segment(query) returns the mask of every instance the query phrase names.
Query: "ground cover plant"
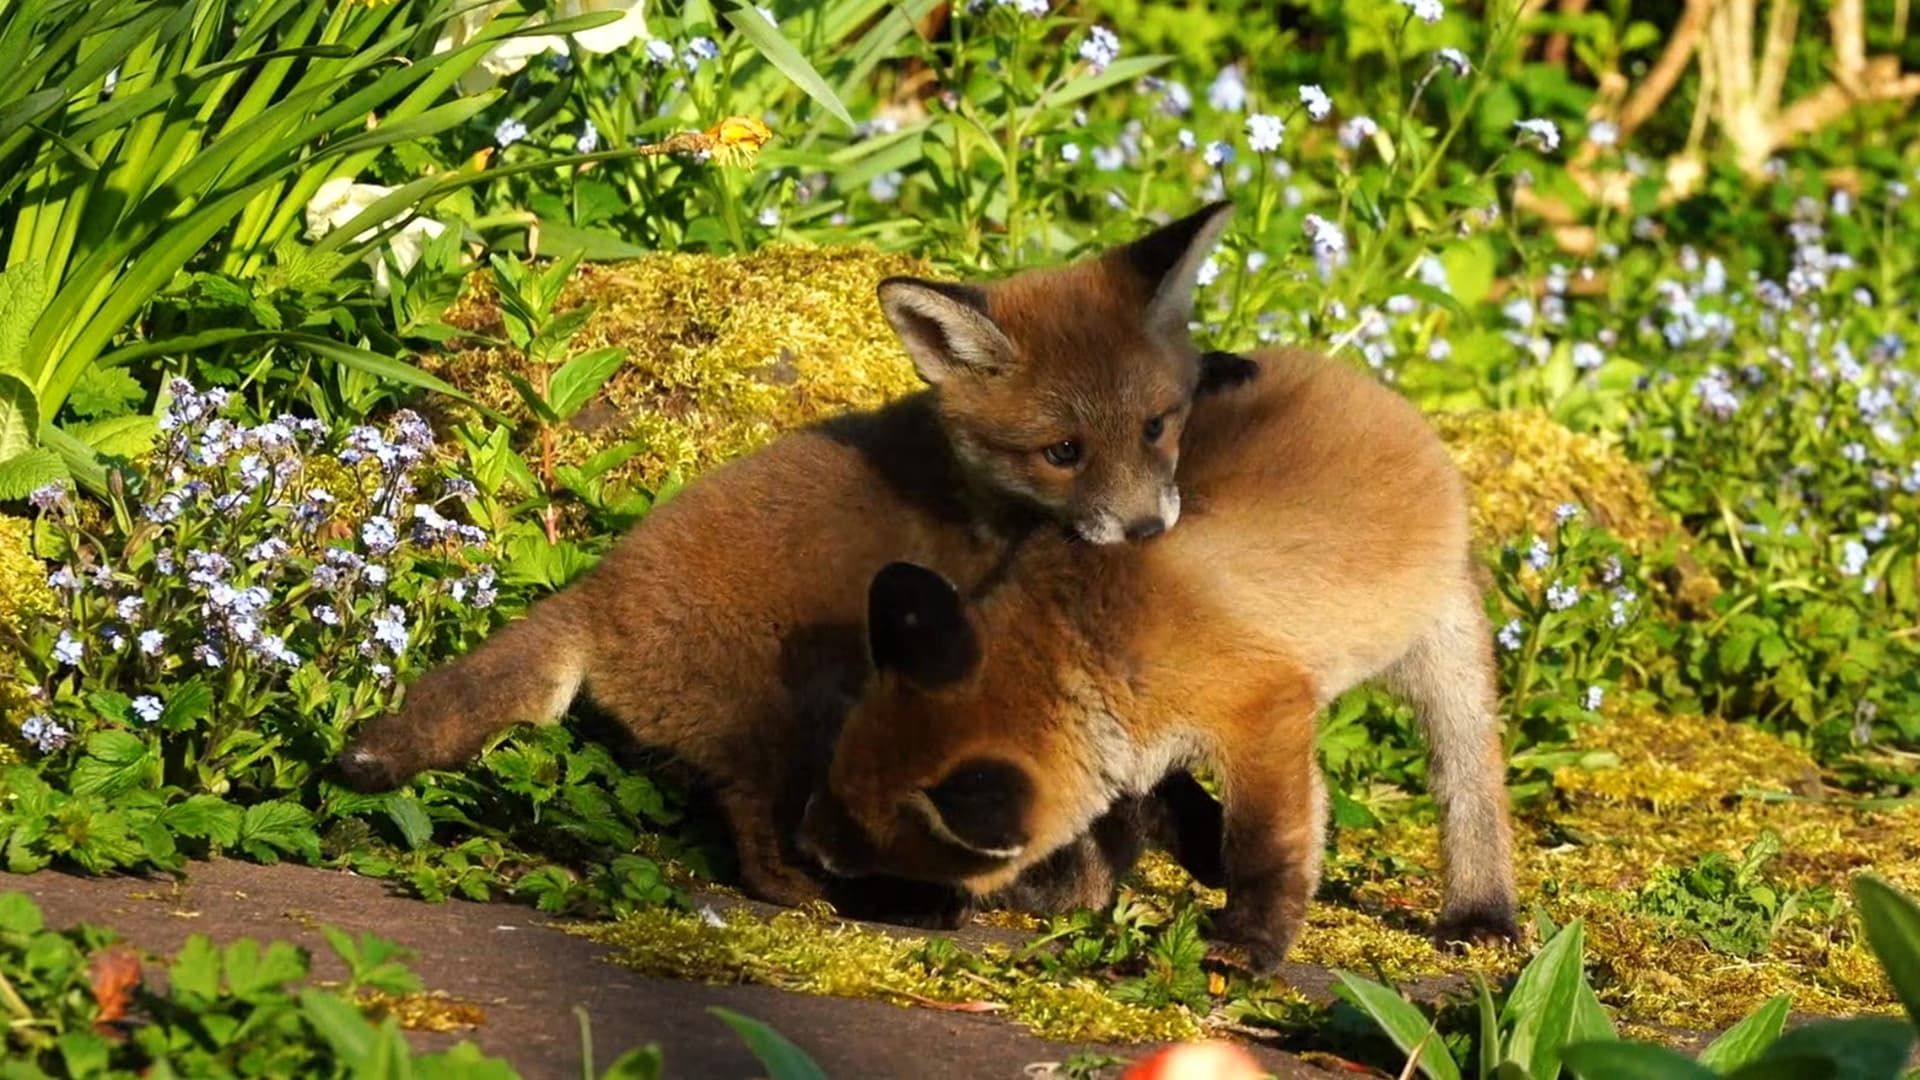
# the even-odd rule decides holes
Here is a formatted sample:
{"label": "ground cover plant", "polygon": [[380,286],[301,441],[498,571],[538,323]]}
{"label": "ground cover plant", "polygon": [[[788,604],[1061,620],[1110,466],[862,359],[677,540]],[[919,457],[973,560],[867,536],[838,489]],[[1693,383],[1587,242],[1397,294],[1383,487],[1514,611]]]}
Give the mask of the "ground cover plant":
{"label": "ground cover plant", "polygon": [[810,916],[703,918],[695,892],[729,880],[729,851],[688,778],[580,723],[507,735],[472,768],[370,798],[333,784],[324,764],[405,683],[575,577],[680,483],[800,422],[908,392],[915,381],[871,301],[888,273],[961,277],[1076,256],[1222,195],[1240,208],[1205,272],[1196,336],[1211,348],[1305,342],[1378,373],[1431,413],[1471,479],[1501,668],[1524,897],[1540,914],[1526,950],[1442,956],[1422,938],[1437,863],[1422,751],[1409,714],[1365,691],[1330,707],[1319,740],[1335,805],[1327,884],[1296,957],[1389,981],[1469,969],[1500,985],[1577,921],[1593,998],[1623,1025],[1725,1026],[1783,994],[1809,1014],[1891,1013],[1898,1003],[1862,937],[1853,880],[1864,868],[1920,890],[1920,457],[1914,437],[1919,43],[1904,4],[1840,0],[1817,10],[1743,5],[1548,7],[1385,0],[1191,5],[1013,2],[301,4],[189,3],[0,6],[0,58],[23,73],[0,96],[0,664],[0,849],[9,870],[178,870],[207,855],[334,864],[392,878],[425,898],[512,899],[590,920],[647,970],[915,1000],[993,999],[1042,1032],[1149,1040],[1237,1026],[1364,1055],[1363,1024],[1205,960],[1205,892],[1156,862],[1111,911],[1062,917],[1025,949],[981,958],[927,945],[897,986],[854,978],[864,959],[900,951]]}

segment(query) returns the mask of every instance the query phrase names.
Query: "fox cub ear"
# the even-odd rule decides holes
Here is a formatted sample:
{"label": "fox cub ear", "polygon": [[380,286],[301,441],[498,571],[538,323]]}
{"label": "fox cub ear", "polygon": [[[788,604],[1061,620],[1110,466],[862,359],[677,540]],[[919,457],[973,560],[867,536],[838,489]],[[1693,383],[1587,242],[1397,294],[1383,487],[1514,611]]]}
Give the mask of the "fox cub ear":
{"label": "fox cub ear", "polygon": [[985,294],[977,287],[905,277],[890,277],[879,283],[879,298],[884,313],[902,342],[922,379],[937,387],[957,375],[996,375],[1014,365],[1015,355],[1011,343],[989,316]]}
{"label": "fox cub ear", "polygon": [[955,587],[937,572],[912,563],[894,562],[881,569],[870,585],[868,611],[869,648],[876,670],[896,672],[921,687],[935,687],[958,681],[971,672],[979,660],[979,643],[964,609],[964,603]]}
{"label": "fox cub ear", "polygon": [[1118,249],[1114,254],[1120,264],[1144,283],[1150,296],[1145,321],[1150,332],[1175,340],[1187,340],[1199,270],[1218,242],[1233,214],[1233,203],[1222,200],[1160,228]]}
{"label": "fox cub ear", "polygon": [[1008,762],[983,758],[964,761],[939,783],[924,792],[930,805],[929,826],[941,838],[986,856],[1003,859],[1018,856],[1029,840],[1024,820],[1033,795],[1033,783],[1022,769]]}

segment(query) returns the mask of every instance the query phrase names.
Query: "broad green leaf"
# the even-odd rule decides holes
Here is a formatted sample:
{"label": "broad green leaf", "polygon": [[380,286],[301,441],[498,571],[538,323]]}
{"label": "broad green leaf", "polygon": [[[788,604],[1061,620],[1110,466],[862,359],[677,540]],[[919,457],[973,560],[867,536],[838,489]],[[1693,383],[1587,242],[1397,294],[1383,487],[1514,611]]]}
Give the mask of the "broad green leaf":
{"label": "broad green leaf", "polygon": [[94,794],[111,797],[136,787],[156,762],[151,756],[146,741],[126,731],[104,730],[91,734],[86,741],[86,755],[75,768],[70,783],[70,790],[76,795]]}
{"label": "broad green leaf", "polygon": [[264,991],[274,990],[288,983],[304,979],[308,973],[308,963],[302,951],[290,943],[283,941],[272,941],[263,948],[252,939],[243,938],[226,947],[223,959],[224,974],[229,992],[240,997],[251,997]]}
{"label": "broad green leaf", "polygon": [[68,433],[102,455],[131,459],[145,452],[152,444],[157,425],[153,417],[142,414],[115,417],[69,428]]}
{"label": "broad green leaf", "polygon": [[415,1080],[520,1080],[521,1074],[506,1061],[488,1056],[473,1043],[463,1042],[441,1053],[423,1055],[412,1062],[411,1073]]}
{"label": "broad green leaf", "polygon": [[720,14],[774,66],[835,117],[850,128],[854,126],[853,119],[832,89],[811,65],[778,30],[745,0],[728,0],[722,6]]}
{"label": "broad green leaf", "polygon": [[70,475],[61,455],[51,449],[42,447],[31,449],[0,462],[0,500],[22,500],[38,488],[67,479]]}
{"label": "broad green leaf", "polygon": [[1502,1060],[1499,1032],[1499,1016],[1485,978],[1476,972],[1471,976],[1476,990],[1476,1011],[1479,1023],[1479,1064],[1481,1080],[1486,1080],[1496,1074]]}
{"label": "broad green leaf", "polygon": [[564,422],[592,400],[609,378],[619,370],[627,359],[626,349],[616,346],[611,346],[584,353],[569,360],[554,372],[550,380],[548,398],[554,413]]}
{"label": "broad green leaf", "polygon": [[22,891],[0,892],[0,933],[31,935],[39,932],[44,926],[44,919],[40,908]]}
{"label": "broad green leaf", "polygon": [[40,428],[40,412],[38,399],[32,387],[21,376],[0,369],[0,462],[5,462],[25,453],[35,446],[36,435]]}
{"label": "broad green leaf", "polygon": [[207,840],[224,847],[230,847],[237,843],[243,815],[241,808],[217,796],[197,793],[180,803],[167,807],[157,818],[164,827],[182,836]]}
{"label": "broad green leaf", "polygon": [[826,1080],[826,1073],[798,1047],[767,1024],[724,1008],[712,1007],[708,1011],[729,1025],[744,1042],[768,1072],[768,1080]]}
{"label": "broad green leaf", "polygon": [[169,731],[180,731],[188,729],[208,716],[213,700],[212,692],[203,679],[197,676],[164,694],[164,706],[157,726]]}
{"label": "broad green leaf", "polygon": [[1430,1020],[1396,991],[1379,983],[1336,969],[1335,973],[1340,995],[1368,1014],[1405,1054],[1419,1054],[1418,1067],[1431,1080],[1459,1080],[1459,1071]]}
{"label": "broad green leaf", "polygon": [[1579,982],[1572,1025],[1568,1042],[1608,1041],[1618,1038],[1611,1018],[1587,981],[1583,977]]}
{"label": "broad green leaf", "polygon": [[1518,977],[1501,1016],[1511,1026],[1506,1057],[1523,1065],[1536,1080],[1550,1080],[1559,1073],[1559,1050],[1569,1040],[1583,975],[1584,928],[1578,919],[1567,925],[1544,946]]}
{"label": "broad green leaf", "polygon": [[318,857],[319,847],[311,813],[302,806],[282,800],[254,804],[245,811],[237,840],[238,845],[255,859],[267,863],[276,862],[280,853],[302,855],[310,860]]}
{"label": "broad green leaf", "polygon": [[[44,263],[34,260],[4,268],[0,273],[0,372],[17,371],[31,379],[37,374],[38,364],[30,364],[25,351],[36,321],[46,305],[49,292],[48,276]],[[0,457],[6,457],[4,443],[0,441]]]}
{"label": "broad green leaf", "polygon": [[96,363],[80,375],[68,397],[67,408],[76,416],[91,418],[120,417],[129,412],[143,400],[146,392],[125,369],[109,367]]}
{"label": "broad green leaf", "polygon": [[664,1061],[660,1050],[656,1044],[626,1052],[599,1074],[598,1080],[657,1080],[664,1075]]}
{"label": "broad green leaf", "polygon": [[1580,1080],[1715,1080],[1716,1073],[1675,1051],[1654,1044],[1614,1041],[1572,1044],[1561,1049],[1561,1060]]}
{"label": "broad green leaf", "polygon": [[1854,881],[1856,903],[1868,942],[1913,1023],[1920,1027],[1920,904],[1873,875],[1862,875]]}
{"label": "broad green leaf", "polygon": [[1889,1080],[1900,1075],[1914,1041],[1915,1031],[1907,1022],[1886,1017],[1866,1017],[1857,1019],[1818,1021],[1787,1031],[1758,1060],[1732,1074],[1738,1078],[1780,1063],[1794,1063],[1800,1076],[1820,1075],[1822,1062],[1830,1064],[1834,1080]]}
{"label": "broad green leaf", "polygon": [[538,419],[547,424],[557,424],[561,421],[551,405],[527,379],[519,375],[507,372],[506,377],[530,412]]}
{"label": "broad green leaf", "polygon": [[219,995],[221,952],[204,934],[192,934],[176,955],[168,970],[169,995],[178,998],[182,993],[204,999],[213,999]]}
{"label": "broad green leaf", "polygon": [[1699,1054],[1698,1062],[1723,1075],[1760,1057],[1779,1037],[1790,1007],[1791,995],[1784,993],[1772,998],[1721,1035]]}
{"label": "broad green leaf", "polygon": [[359,1075],[358,1066],[367,1060],[375,1044],[377,1032],[356,1007],[335,994],[309,988],[299,992],[301,1011],[309,1024],[327,1041],[343,1064],[348,1067],[348,1075]]}
{"label": "broad green leaf", "polygon": [[403,794],[393,794],[386,799],[385,812],[401,833],[409,850],[417,850],[431,840],[433,828],[431,820],[419,800]]}

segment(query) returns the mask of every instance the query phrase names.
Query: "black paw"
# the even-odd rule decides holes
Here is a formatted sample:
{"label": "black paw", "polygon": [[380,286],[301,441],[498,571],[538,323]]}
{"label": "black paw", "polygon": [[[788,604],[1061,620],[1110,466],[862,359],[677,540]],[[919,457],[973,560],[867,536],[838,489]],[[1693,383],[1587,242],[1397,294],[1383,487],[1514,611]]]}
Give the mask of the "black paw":
{"label": "black paw", "polygon": [[925,929],[946,930],[958,928],[971,918],[975,907],[973,899],[963,890],[954,887],[889,878],[874,877],[836,880],[829,886],[829,898],[837,912],[849,918]]}
{"label": "black paw", "polygon": [[1433,930],[1433,940],[1440,948],[1455,948],[1465,945],[1506,945],[1519,942],[1521,934],[1512,909],[1509,905],[1476,905],[1442,913]]}
{"label": "black paw", "polygon": [[345,785],[358,792],[369,794],[387,791],[397,787],[407,778],[400,774],[394,762],[363,745],[354,744],[341,753],[335,762],[338,772]]}
{"label": "black paw", "polygon": [[1247,968],[1255,974],[1265,975],[1274,973],[1290,948],[1292,939],[1298,931],[1275,925],[1274,920],[1245,908],[1236,908],[1230,903],[1226,908],[1213,913],[1210,922],[1210,938],[1222,944],[1233,946],[1244,955]]}

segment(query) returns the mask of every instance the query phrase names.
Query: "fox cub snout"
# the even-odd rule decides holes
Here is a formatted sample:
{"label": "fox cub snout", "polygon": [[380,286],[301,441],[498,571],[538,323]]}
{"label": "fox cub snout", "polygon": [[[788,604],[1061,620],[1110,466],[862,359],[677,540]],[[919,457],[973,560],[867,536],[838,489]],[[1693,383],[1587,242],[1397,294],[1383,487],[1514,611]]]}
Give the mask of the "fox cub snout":
{"label": "fox cub snout", "polygon": [[1232,206],[1223,201],[1094,258],[981,284],[951,284],[896,276],[879,285],[881,306],[921,375],[934,389],[939,415],[976,489],[1036,506],[1087,541],[1102,545],[1150,538],[1176,525],[1181,509],[1175,476],[1181,432],[1201,376],[1201,357],[1189,334],[1197,275],[1230,218]]}

